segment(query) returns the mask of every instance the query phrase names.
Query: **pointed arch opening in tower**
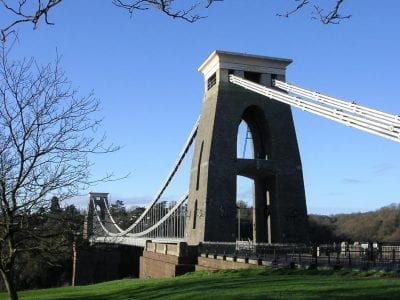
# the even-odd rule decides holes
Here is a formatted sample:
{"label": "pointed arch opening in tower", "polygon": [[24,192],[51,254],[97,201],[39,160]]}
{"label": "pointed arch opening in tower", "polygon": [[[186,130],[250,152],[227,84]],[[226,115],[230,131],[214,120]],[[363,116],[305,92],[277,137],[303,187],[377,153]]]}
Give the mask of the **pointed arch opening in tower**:
{"label": "pointed arch opening in tower", "polygon": [[[263,111],[260,107],[256,106],[249,106],[244,112],[242,116],[242,120],[239,126],[238,133],[238,144],[241,143],[241,153],[238,148],[237,156],[238,158],[255,159],[270,159],[272,150],[271,145],[270,135],[268,122]],[[239,156],[244,153],[246,157],[241,157]]]}
{"label": "pointed arch opening in tower", "polygon": [[251,240],[255,242],[269,242],[271,239],[271,222],[269,213],[270,201],[270,188],[267,183],[268,179],[265,174],[259,172],[262,164],[261,160],[266,160],[271,159],[271,145],[269,127],[265,114],[261,108],[257,106],[249,106],[243,113],[241,122],[238,127],[237,136],[237,158],[241,166],[246,166],[237,174],[236,181],[237,194],[236,200],[237,214],[236,218],[237,222],[237,240]]}
{"label": "pointed arch opening in tower", "polygon": [[254,159],[254,150],[253,139],[251,131],[246,121],[242,120],[240,124],[238,129],[237,144],[237,156],[238,158],[247,159]]}

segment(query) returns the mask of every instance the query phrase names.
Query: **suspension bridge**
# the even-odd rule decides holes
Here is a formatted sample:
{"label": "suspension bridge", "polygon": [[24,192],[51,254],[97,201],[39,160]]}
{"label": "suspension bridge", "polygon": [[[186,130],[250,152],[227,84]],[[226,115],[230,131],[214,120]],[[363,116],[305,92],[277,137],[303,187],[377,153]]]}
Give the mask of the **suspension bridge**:
{"label": "suspension bridge", "polygon": [[[293,107],[328,119],[400,143],[400,116],[387,113],[324,95],[285,82],[285,71],[291,60],[278,58],[221,51],[214,51],[199,68],[205,79],[205,93],[200,116],[196,121],[183,147],[159,191],[140,217],[126,229],[119,228],[109,211],[108,193],[90,193],[84,235],[93,243],[119,244],[145,247],[146,242],[161,243],[186,243],[194,246],[204,242],[234,242],[238,238],[236,232],[236,176],[244,176],[253,180],[254,193],[253,214],[253,241],[257,243],[299,243],[307,240],[307,214],[301,163],[291,111]],[[174,201],[167,201],[162,197],[185,159],[194,146],[188,192]],[[238,126],[242,121],[246,122],[252,141],[253,158],[238,158],[237,147]]]}

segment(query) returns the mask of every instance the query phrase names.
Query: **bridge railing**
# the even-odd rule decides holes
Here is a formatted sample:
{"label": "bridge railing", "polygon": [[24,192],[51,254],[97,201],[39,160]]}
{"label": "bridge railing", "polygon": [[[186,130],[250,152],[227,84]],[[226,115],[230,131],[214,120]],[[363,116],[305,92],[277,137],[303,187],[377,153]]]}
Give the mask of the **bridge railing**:
{"label": "bridge railing", "polygon": [[318,245],[320,246],[301,244],[271,244],[244,242],[205,242],[200,245],[199,250],[199,255],[214,258],[220,258],[225,259],[229,257],[234,261],[238,259],[251,260],[258,261],[260,265],[263,261],[268,263],[273,266],[286,266],[297,265],[319,267],[317,266],[336,268],[380,269],[381,270],[393,270],[400,271],[400,246],[383,246],[376,248],[348,247],[343,248],[339,245]]}

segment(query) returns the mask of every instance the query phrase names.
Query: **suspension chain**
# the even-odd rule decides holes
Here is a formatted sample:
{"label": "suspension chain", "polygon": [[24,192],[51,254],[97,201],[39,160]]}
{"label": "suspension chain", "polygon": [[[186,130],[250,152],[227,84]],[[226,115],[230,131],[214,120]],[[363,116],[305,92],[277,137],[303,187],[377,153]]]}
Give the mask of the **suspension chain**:
{"label": "suspension chain", "polygon": [[[230,74],[229,80],[233,83],[277,101],[287,104],[340,123],[398,142],[400,142],[400,117],[358,105],[354,103],[347,102],[300,88],[275,80],[274,85],[287,91],[299,95],[299,96],[292,96],[287,94]],[[300,96],[307,98],[303,100]]]}

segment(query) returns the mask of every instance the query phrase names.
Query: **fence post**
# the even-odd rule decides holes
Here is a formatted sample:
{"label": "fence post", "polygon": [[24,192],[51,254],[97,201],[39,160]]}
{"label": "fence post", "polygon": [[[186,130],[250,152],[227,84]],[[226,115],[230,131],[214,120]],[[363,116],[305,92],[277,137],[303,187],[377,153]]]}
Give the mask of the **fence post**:
{"label": "fence post", "polygon": [[315,260],[314,262],[316,267],[318,266],[318,262],[319,248],[318,246],[315,246],[314,254]]}
{"label": "fence post", "polygon": [[330,267],[330,252],[328,248],[327,252],[328,258],[328,264]]}
{"label": "fence post", "polygon": [[351,254],[349,250],[348,255],[348,267],[352,266],[351,265]]}

